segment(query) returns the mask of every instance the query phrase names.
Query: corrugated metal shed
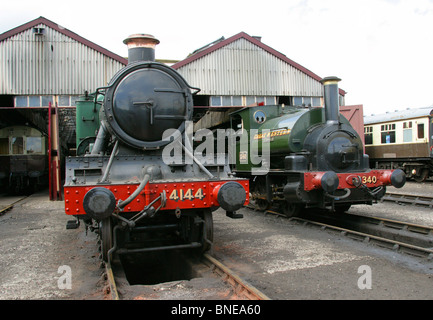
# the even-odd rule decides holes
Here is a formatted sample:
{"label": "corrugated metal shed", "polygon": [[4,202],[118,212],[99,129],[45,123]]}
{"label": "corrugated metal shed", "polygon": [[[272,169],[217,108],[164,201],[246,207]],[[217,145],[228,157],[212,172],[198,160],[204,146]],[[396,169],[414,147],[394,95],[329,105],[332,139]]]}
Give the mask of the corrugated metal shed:
{"label": "corrugated metal shed", "polygon": [[[323,95],[322,90],[321,77],[291,60],[284,55],[264,44],[257,39],[242,32],[234,36],[219,42],[203,50],[172,66],[180,72],[192,86],[199,86],[202,90],[199,94],[212,95],[253,95],[276,96],[302,96],[319,97]],[[345,95],[344,91],[340,89],[340,94]]]}
{"label": "corrugated metal shed", "polygon": [[403,120],[416,118],[428,116],[433,114],[433,106],[428,107],[412,109],[401,110],[401,111],[390,112],[383,114],[364,116],[364,125],[386,122],[399,121]]}
{"label": "corrugated metal shed", "polygon": [[0,94],[9,95],[80,95],[87,91],[92,92],[98,87],[104,86],[120,68],[127,64],[127,60],[89,41],[45,18],[41,17],[0,35]]}

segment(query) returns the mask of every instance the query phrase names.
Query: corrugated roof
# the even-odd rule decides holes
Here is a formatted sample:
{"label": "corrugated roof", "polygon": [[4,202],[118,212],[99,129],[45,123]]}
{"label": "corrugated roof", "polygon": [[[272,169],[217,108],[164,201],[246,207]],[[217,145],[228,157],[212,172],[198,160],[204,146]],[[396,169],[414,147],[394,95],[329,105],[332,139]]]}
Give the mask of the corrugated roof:
{"label": "corrugated roof", "polygon": [[35,27],[40,24],[43,24],[83,44],[125,65],[127,64],[127,59],[124,58],[98,45],[59,25],[41,16],[41,17],[26,23],[22,25],[0,34],[0,42],[26,30]]}
{"label": "corrugated roof", "polygon": [[422,117],[430,115],[433,115],[433,106],[429,106],[431,107],[417,108],[411,109],[409,108],[405,110],[390,112],[383,114],[364,116],[364,124],[371,124],[378,123],[395,121],[399,121],[409,119]]}
{"label": "corrugated roof", "polygon": [[77,95],[82,94],[86,91],[92,92],[98,87],[106,85],[116,72],[127,64],[127,60],[87,40],[47,19],[40,17],[0,35],[0,94],[29,96],[54,95]]}
{"label": "corrugated roof", "polygon": [[[322,78],[311,71],[290,59],[285,55],[268,46],[256,38],[250,36],[244,32],[241,32],[227,39],[220,41],[204,50],[202,50],[177,63],[172,66],[174,69],[178,69],[209,54],[234,42],[242,38],[252,43],[281,60],[285,62],[291,66],[301,71],[312,78],[317,81],[321,81]],[[344,90],[340,89],[340,94],[344,96],[346,93]]]}

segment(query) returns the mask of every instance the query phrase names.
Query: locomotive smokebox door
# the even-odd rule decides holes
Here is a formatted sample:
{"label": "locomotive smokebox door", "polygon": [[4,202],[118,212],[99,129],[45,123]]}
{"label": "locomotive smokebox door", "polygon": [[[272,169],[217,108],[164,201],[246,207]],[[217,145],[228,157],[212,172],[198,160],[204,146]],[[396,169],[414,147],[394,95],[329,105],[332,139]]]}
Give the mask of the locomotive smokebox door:
{"label": "locomotive smokebox door", "polygon": [[136,34],[131,36],[124,41],[128,46],[129,57],[127,66],[115,75],[107,88],[104,103],[105,114],[110,133],[114,134],[120,141],[132,147],[140,149],[160,149],[169,143],[170,139],[162,138],[165,130],[176,130],[170,137],[177,138],[185,131],[185,121],[192,119],[193,107],[193,101],[190,87],[182,76],[173,69],[160,63],[154,61],[154,48],[160,42],[151,35],[143,34]]}

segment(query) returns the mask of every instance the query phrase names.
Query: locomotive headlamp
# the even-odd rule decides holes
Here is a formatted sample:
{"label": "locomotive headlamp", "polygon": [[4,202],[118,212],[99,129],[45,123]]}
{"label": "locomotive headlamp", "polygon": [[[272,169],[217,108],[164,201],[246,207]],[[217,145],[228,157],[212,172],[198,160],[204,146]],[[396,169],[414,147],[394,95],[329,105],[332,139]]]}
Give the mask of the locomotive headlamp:
{"label": "locomotive headlamp", "polygon": [[338,189],[339,184],[339,180],[338,176],[335,172],[331,171],[329,171],[324,173],[321,179],[321,185],[323,190],[329,193],[331,193]]}
{"label": "locomotive headlamp", "polygon": [[246,200],[246,194],[245,190],[240,183],[234,181],[230,181],[225,183],[214,188],[213,193],[214,198],[216,198],[221,207],[225,210],[229,212],[233,212],[241,208],[244,204]]}
{"label": "locomotive headlamp", "polygon": [[83,207],[86,213],[92,218],[98,221],[100,221],[111,216],[115,208],[116,203],[114,194],[109,190],[105,188],[100,187],[96,187],[88,191],[84,197],[83,202]]}
{"label": "locomotive headlamp", "polygon": [[311,179],[306,179],[303,184],[307,184],[307,181],[309,180],[308,184],[308,188],[309,190],[318,189],[322,189],[328,193],[331,193],[338,189],[339,183],[339,178],[337,174],[335,172],[331,171],[326,171],[328,172],[321,172],[315,173],[313,177]]}
{"label": "locomotive headlamp", "polygon": [[399,188],[403,187],[406,181],[406,176],[404,172],[400,169],[395,169],[391,175],[391,183],[394,187]]}

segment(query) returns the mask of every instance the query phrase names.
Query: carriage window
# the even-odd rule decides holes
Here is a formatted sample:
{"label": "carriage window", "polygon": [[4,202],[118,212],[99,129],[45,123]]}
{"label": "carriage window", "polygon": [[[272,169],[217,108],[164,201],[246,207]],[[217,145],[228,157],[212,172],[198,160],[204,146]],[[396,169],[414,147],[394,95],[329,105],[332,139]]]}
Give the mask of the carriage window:
{"label": "carriage window", "polygon": [[404,122],[403,125],[404,130],[405,129],[412,128],[412,122],[410,121],[408,122]]}
{"label": "carriage window", "polygon": [[0,138],[0,154],[5,155],[9,154],[9,139],[7,138]]}
{"label": "carriage window", "polygon": [[371,127],[366,127],[364,128],[365,138],[365,145],[369,145],[373,144],[373,127],[369,126]]}
{"label": "carriage window", "polygon": [[412,142],[412,122],[410,121],[408,122],[404,122],[403,125],[403,142]]}
{"label": "carriage window", "polygon": [[394,124],[390,124],[386,125],[381,125],[381,143],[384,144],[395,143],[395,131],[396,125]]}
{"label": "carriage window", "polygon": [[424,124],[418,124],[418,139],[423,139],[424,137]]}
{"label": "carriage window", "polygon": [[381,143],[384,144],[395,143],[395,131],[390,131],[392,132],[382,132],[381,135]]}
{"label": "carriage window", "polygon": [[23,144],[23,137],[13,137],[12,140],[12,154],[22,154],[24,153]]}
{"label": "carriage window", "polygon": [[412,129],[404,129],[403,132],[403,142],[412,142]]}
{"label": "carriage window", "polygon": [[40,137],[27,137],[26,142],[26,150],[27,154],[42,154],[42,138]]}

